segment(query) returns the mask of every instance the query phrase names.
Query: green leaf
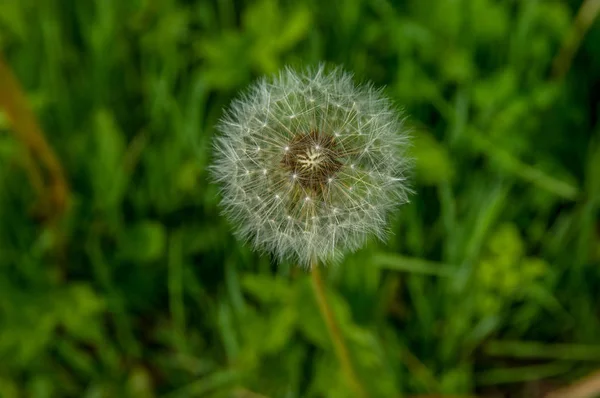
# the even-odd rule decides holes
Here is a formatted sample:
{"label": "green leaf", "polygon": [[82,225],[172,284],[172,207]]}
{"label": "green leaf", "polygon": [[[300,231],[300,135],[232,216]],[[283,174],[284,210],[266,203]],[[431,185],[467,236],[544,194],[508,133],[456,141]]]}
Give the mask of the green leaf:
{"label": "green leaf", "polygon": [[98,110],[94,116],[94,128],[90,144],[93,155],[89,158],[90,178],[94,193],[94,200],[97,206],[101,208],[110,208],[117,205],[121,201],[124,194],[126,185],[125,174],[123,167],[123,160],[125,148],[125,139],[122,133],[118,127],[112,114],[106,110]]}
{"label": "green leaf", "polygon": [[542,342],[524,341],[506,341],[496,340],[488,343],[484,347],[486,354],[494,356],[500,356],[518,358],[541,359],[551,359],[575,361],[597,361],[600,356],[600,345],[580,344],[546,344]]}
{"label": "green leaf", "polygon": [[266,353],[276,354],[292,341],[292,336],[296,329],[298,318],[295,308],[289,305],[287,306],[283,306],[268,318],[267,323],[267,333],[259,338],[263,341],[262,346],[263,351]]}
{"label": "green leaf", "polygon": [[241,282],[244,290],[248,293],[255,299],[264,304],[284,303],[288,301],[294,291],[292,287],[285,279],[262,274],[253,274],[247,273],[243,275]]}
{"label": "green leaf", "polygon": [[588,192],[591,199],[595,201],[596,206],[600,206],[600,140],[596,140],[590,147],[587,159],[586,176],[586,188]]}
{"label": "green leaf", "polygon": [[27,32],[28,28],[25,16],[27,11],[27,8],[17,1],[8,1],[0,3],[0,33],[3,27],[10,31],[8,32],[23,42],[27,37]]}
{"label": "green leaf", "polygon": [[412,150],[412,155],[416,161],[416,168],[417,176],[421,183],[425,185],[435,185],[449,181],[453,178],[455,172],[453,163],[448,153],[446,148],[439,143],[428,133],[423,131],[415,134],[414,143]]}
{"label": "green leaf", "polygon": [[134,398],[151,398],[155,397],[153,385],[152,376],[148,370],[141,366],[136,366],[128,374],[126,385],[127,396]]}
{"label": "green leaf", "polygon": [[563,362],[556,362],[548,364],[503,368],[493,369],[482,372],[476,375],[476,380],[479,385],[493,385],[507,383],[515,383],[545,379],[562,374],[570,369],[573,365]]}
{"label": "green leaf", "polygon": [[449,265],[426,260],[424,259],[407,257],[395,254],[387,253],[376,253],[373,257],[372,261],[374,265],[378,266],[384,269],[420,274],[442,276],[451,276],[456,271],[455,267]]}
{"label": "green leaf", "polygon": [[58,295],[54,304],[60,321],[67,331],[78,337],[85,337],[98,336],[98,326],[101,320],[100,316],[105,309],[106,305],[104,299],[95,292],[89,285],[72,283],[62,295]]}
{"label": "green leaf", "polygon": [[163,225],[157,222],[149,220],[145,220],[131,226],[124,230],[119,241],[120,254],[123,259],[141,263],[148,263],[162,258],[165,252],[166,242],[166,233]]}
{"label": "green leaf", "polygon": [[284,51],[289,49],[296,45],[297,43],[307,35],[311,25],[312,20],[310,11],[305,5],[300,5],[289,12],[282,27],[282,31],[277,36],[277,44],[276,46],[279,51]]}

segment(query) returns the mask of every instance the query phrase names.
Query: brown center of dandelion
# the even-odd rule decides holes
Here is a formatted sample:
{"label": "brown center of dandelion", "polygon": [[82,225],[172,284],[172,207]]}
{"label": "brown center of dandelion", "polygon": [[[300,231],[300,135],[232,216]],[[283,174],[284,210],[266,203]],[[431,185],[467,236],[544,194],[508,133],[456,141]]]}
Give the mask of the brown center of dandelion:
{"label": "brown center of dandelion", "polygon": [[323,191],[326,185],[334,175],[341,168],[342,164],[339,160],[339,152],[336,147],[335,137],[315,130],[309,133],[296,135],[285,150],[285,154],[282,160],[282,164],[289,170],[293,177],[302,187],[315,193],[319,193]]}

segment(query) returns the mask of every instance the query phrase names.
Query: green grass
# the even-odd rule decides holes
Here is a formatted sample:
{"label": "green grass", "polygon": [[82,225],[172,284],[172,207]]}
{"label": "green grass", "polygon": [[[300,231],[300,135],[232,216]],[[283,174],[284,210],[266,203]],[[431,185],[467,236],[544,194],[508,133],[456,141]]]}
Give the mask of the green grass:
{"label": "green grass", "polygon": [[350,397],[306,273],[292,264],[280,264],[250,251],[232,236],[230,227],[219,214],[217,188],[207,181],[214,127],[229,101],[255,78],[288,65],[338,64],[354,73],[357,81],[371,80],[404,109],[414,133],[414,195],[392,224],[393,235],[385,245],[375,242],[326,271],[333,306],[357,368],[372,397],[398,397],[422,394],[525,396],[525,382],[568,383],[600,367],[600,25],[594,24],[585,38],[565,78],[552,79],[551,64],[569,30],[581,1],[403,0],[302,1],[66,0],[8,0],[0,3],[0,50],[22,85],[50,145],[61,162],[70,187],[69,210],[55,218],[34,181],[26,146],[0,109],[0,397]]}

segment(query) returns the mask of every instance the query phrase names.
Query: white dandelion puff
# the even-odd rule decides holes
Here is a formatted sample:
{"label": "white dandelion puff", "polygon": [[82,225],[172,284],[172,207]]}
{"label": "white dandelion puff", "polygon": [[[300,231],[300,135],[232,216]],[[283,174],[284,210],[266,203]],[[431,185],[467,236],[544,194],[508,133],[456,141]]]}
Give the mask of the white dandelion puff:
{"label": "white dandelion puff", "polygon": [[288,68],[271,79],[264,78],[255,83],[245,94],[233,102],[218,126],[220,133],[215,140],[215,158],[211,167],[212,176],[220,185],[223,211],[235,226],[237,235],[259,250],[271,252],[281,260],[288,259],[305,266],[315,261],[324,262],[334,260],[344,253],[359,249],[371,235],[384,239],[388,232],[387,225],[390,213],[407,200],[406,173],[411,163],[406,154],[409,137],[401,119],[390,101],[371,85],[355,86],[350,75],[338,69],[327,73],[323,66],[300,73]]}

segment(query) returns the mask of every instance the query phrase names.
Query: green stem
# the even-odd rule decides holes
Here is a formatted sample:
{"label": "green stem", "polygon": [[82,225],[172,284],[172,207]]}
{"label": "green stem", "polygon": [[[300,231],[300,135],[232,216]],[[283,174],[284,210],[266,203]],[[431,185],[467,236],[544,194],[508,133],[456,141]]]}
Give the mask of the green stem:
{"label": "green stem", "polygon": [[342,368],[344,374],[350,387],[355,391],[357,397],[369,397],[365,389],[361,384],[353,365],[349,351],[347,347],[343,336],[336,322],[332,311],[326,296],[325,289],[317,261],[314,261],[311,265],[312,282],[320,312],[324,319],[337,356]]}

